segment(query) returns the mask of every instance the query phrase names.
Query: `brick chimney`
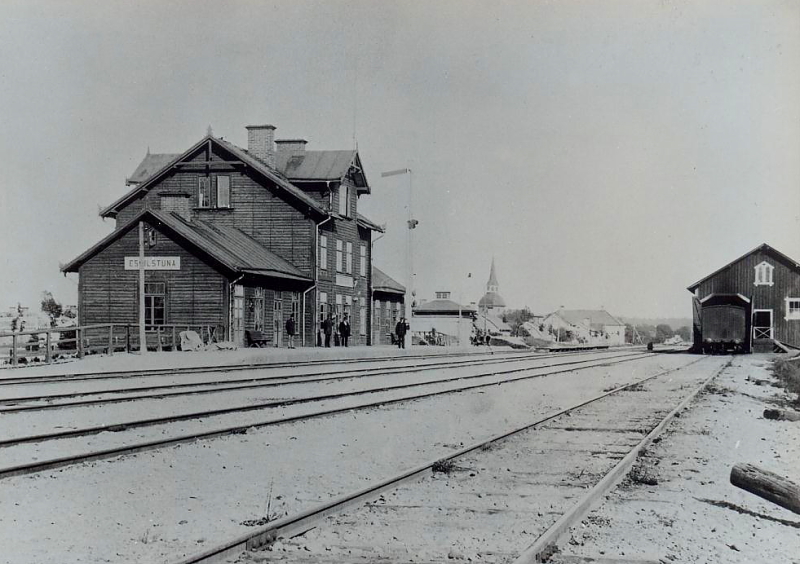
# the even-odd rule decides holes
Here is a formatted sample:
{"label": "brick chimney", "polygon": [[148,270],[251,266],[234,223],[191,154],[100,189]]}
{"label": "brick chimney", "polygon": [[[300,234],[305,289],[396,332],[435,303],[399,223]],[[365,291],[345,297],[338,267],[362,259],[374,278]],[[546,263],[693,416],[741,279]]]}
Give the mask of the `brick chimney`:
{"label": "brick chimney", "polygon": [[248,134],[248,152],[272,168],[276,168],[276,164],[274,142],[274,136],[275,126],[271,125],[250,125],[246,127]]}
{"label": "brick chimney", "polygon": [[278,155],[286,154],[288,157],[295,156],[301,156],[305,153],[307,140],[303,139],[283,139],[279,140],[275,140]]}

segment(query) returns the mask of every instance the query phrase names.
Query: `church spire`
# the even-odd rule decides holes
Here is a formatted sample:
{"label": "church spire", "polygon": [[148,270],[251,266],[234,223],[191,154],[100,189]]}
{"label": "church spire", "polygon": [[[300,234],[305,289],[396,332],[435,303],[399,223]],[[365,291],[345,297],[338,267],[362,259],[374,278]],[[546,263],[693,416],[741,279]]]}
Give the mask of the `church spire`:
{"label": "church spire", "polygon": [[497,293],[499,288],[499,283],[497,279],[495,261],[494,257],[492,257],[491,269],[489,279],[487,283],[487,292],[493,292]]}

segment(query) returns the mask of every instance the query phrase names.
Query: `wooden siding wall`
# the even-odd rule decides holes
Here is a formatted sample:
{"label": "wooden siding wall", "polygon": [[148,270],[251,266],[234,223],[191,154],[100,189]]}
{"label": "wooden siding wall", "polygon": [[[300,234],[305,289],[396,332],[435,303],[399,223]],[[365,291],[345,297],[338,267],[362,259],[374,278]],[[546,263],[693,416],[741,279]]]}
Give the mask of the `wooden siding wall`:
{"label": "wooden siding wall", "polygon": [[[162,231],[158,231],[156,246],[145,251],[146,256],[179,256],[182,268],[178,271],[159,271],[149,270],[145,272],[145,282],[166,282],[166,323],[197,325],[227,325],[228,310],[226,297],[227,281],[223,275],[172,240]],[[138,230],[134,228],[108,247],[87,261],[79,270],[79,318],[82,325],[101,323],[138,323],[138,270],[124,270],[124,256],[138,256]]]}
{"label": "wooden siding wall", "polygon": [[[358,227],[356,219],[358,197],[355,190],[351,190],[352,194],[351,208],[352,218],[334,219],[321,226],[320,234],[328,237],[327,270],[319,270],[318,281],[318,292],[327,292],[330,311],[335,307],[335,296],[338,294],[353,297],[353,305],[351,309],[351,345],[362,345],[371,344],[372,305],[370,297],[372,261],[371,231]],[[343,267],[346,271],[346,243],[350,241],[353,245],[353,264],[352,275],[355,287],[351,288],[336,285],[336,240],[343,240]],[[317,292],[311,292],[308,299],[307,308],[313,307],[314,315],[310,320],[314,325],[308,333],[312,335],[315,343],[319,327],[317,321]],[[366,276],[360,276],[360,245],[366,247]],[[360,309],[363,305],[366,309],[366,328],[362,331],[360,324]],[[337,205],[335,197],[333,204]]]}
{"label": "wooden siding wall", "polygon": [[[738,293],[752,300],[752,309],[773,309],[774,338],[782,342],[795,346],[800,346],[800,320],[785,320],[786,312],[786,297],[800,298],[800,274],[790,268],[770,253],[758,251],[731,265],[699,286],[698,296],[700,300],[713,293]],[[755,266],[765,261],[773,266],[773,286],[755,285]]]}
{"label": "wooden siding wall", "polygon": [[[266,181],[256,180],[247,168],[222,165],[215,165],[210,174],[213,189],[216,185],[215,176],[226,175],[231,179],[230,208],[198,208],[198,179],[205,176],[203,171],[177,169],[154,186],[144,195],[131,202],[117,214],[117,226],[123,225],[144,208],[160,209],[162,192],[183,192],[190,195],[191,218],[214,224],[233,226],[254,238],[277,255],[285,259],[310,276],[313,272],[313,240],[310,234],[313,221],[301,210],[302,204],[291,204],[281,189]],[[196,157],[184,162],[202,162],[206,160],[206,151],[201,151]],[[211,161],[230,160],[230,155],[212,153]]]}

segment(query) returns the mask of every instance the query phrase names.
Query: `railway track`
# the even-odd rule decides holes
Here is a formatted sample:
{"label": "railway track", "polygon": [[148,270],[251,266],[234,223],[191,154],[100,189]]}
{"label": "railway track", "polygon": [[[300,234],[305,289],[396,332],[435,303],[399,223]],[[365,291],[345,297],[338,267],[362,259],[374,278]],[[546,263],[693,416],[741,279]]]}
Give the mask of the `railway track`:
{"label": "railway track", "polygon": [[[438,562],[450,559],[521,564],[542,561],[562,535],[626,474],[646,447],[704,386],[731,364],[719,358],[700,358],[685,365],[632,381],[484,440],[436,458],[357,491],[311,509],[264,524],[250,532],[185,558],[173,559],[174,564],[205,564],[252,561],[244,552],[269,548],[268,561],[292,563],[377,561],[398,562]],[[637,395],[650,386],[664,402],[642,402]],[[698,362],[707,369],[699,371]]]}
{"label": "railway track", "polygon": [[[459,357],[508,356],[531,356],[531,352],[526,350],[497,352],[480,350],[475,352],[436,353],[381,356],[337,359],[333,358],[262,362],[192,367],[144,369],[115,371],[66,373],[36,376],[0,377],[0,387],[4,386],[24,384],[36,384],[52,382],[118,379],[192,374],[237,372],[251,370],[308,367],[373,363],[387,361],[420,360]],[[577,351],[571,350],[560,353],[551,353],[555,355],[574,354],[583,354],[588,351]]]}
{"label": "railway track", "polygon": [[[70,407],[111,404],[131,401],[206,394],[249,389],[259,389],[303,383],[316,383],[365,377],[414,373],[435,369],[449,370],[472,366],[503,364],[536,361],[559,357],[566,358],[563,353],[522,357],[518,354],[475,359],[435,360],[431,362],[351,369],[330,370],[243,378],[188,382],[176,382],[154,385],[82,390],[68,392],[13,396],[6,391],[0,398],[0,413],[48,410]],[[74,387],[74,382],[62,380],[46,384],[68,385]],[[113,396],[73,401],[58,401],[97,396]],[[568,358],[592,353],[571,353]],[[613,353],[603,352],[608,355]]]}
{"label": "railway track", "polygon": [[[22,460],[12,464],[6,463],[0,470],[0,478],[24,474],[127,454],[145,451],[182,443],[234,434],[245,433],[252,428],[265,427],[329,416],[352,411],[373,409],[428,398],[527,380],[557,374],[634,361],[652,356],[646,353],[624,353],[616,355],[605,355],[598,359],[569,361],[554,369],[550,367],[520,367],[449,379],[412,384],[403,384],[337,394],[330,394],[300,399],[291,399],[258,405],[250,405],[156,418],[150,418],[105,425],[16,437],[0,441],[0,452],[33,443],[38,448],[28,456],[37,460]],[[304,404],[308,406],[316,403],[318,407],[305,411],[286,413],[267,419],[251,419],[243,423],[233,424],[222,422],[209,422],[208,417],[229,414],[241,415],[242,411],[254,411],[280,407],[284,408]],[[163,430],[158,439],[150,440],[130,436],[129,431],[155,425],[166,425],[190,419],[204,419],[196,426],[199,430],[188,433],[179,433]],[[118,436],[103,448],[89,448],[79,443],[69,455],[63,454],[66,449],[60,444],[63,440],[104,433],[109,436]],[[41,455],[41,444],[60,439],[58,447],[59,456]],[[379,396],[360,403],[349,402],[354,396]],[[414,392],[414,387],[429,387],[439,385],[438,389]],[[407,395],[391,396],[399,390],[412,390]],[[339,401],[343,405],[329,406],[323,402]]]}

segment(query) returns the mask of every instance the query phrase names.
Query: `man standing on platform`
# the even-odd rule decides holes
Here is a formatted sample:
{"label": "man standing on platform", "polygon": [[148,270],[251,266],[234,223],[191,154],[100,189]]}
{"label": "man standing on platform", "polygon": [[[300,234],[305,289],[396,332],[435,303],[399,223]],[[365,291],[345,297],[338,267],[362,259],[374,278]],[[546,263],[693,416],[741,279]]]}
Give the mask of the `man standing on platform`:
{"label": "man standing on platform", "polygon": [[398,348],[405,348],[405,335],[407,331],[408,326],[404,317],[402,317],[396,325],[395,329],[395,333],[397,338],[398,344]]}
{"label": "man standing on platform", "polygon": [[286,332],[288,336],[288,340],[287,347],[294,350],[294,337],[296,330],[294,316],[293,312],[289,318],[286,322],[285,326]]}
{"label": "man standing on platform", "polygon": [[342,321],[339,325],[339,331],[342,344],[345,347],[347,347],[351,329],[348,317],[346,313]]}
{"label": "man standing on platform", "polygon": [[330,345],[333,326],[333,322],[332,321],[330,313],[322,323],[322,328],[324,335],[324,341],[325,347],[330,348],[331,344]]}

